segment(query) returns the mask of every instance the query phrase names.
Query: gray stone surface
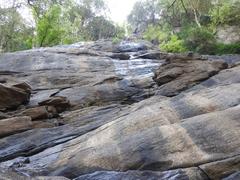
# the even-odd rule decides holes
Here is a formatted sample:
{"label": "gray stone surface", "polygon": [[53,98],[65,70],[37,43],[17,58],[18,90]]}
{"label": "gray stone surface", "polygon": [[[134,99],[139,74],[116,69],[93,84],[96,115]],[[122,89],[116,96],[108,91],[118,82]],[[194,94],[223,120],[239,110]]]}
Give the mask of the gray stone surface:
{"label": "gray stone surface", "polygon": [[172,179],[183,180],[187,179],[202,180],[208,179],[199,169],[195,168],[191,168],[189,169],[181,169],[164,172],[150,171],[131,171],[123,172],[105,171],[101,171],[81,176],[73,180],[75,180],[123,180],[147,180],[167,180]]}

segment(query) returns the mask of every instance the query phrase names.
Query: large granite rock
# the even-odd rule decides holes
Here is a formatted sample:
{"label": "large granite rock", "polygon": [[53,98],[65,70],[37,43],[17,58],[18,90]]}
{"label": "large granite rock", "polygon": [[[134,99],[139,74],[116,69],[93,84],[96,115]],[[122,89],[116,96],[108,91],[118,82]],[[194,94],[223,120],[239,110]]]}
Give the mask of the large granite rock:
{"label": "large granite rock", "polygon": [[[86,43],[77,43],[72,45],[38,49],[0,55],[0,70],[2,86],[20,91],[32,96],[29,103],[21,102],[16,106],[17,110],[11,111],[7,106],[0,115],[4,135],[0,139],[0,176],[8,178],[57,179],[72,178],[79,179],[223,179],[231,179],[238,178],[240,169],[239,163],[240,145],[239,137],[240,97],[240,70],[237,59],[233,61],[225,60],[207,60],[199,56],[161,53],[154,48],[150,44],[125,42],[118,45],[113,45],[110,40]],[[10,129],[22,123],[16,119],[21,115],[27,115],[30,122],[29,128],[22,128]],[[19,84],[19,82],[26,82],[32,86],[32,91],[26,83]],[[9,117],[14,117],[15,121],[9,121]]]}

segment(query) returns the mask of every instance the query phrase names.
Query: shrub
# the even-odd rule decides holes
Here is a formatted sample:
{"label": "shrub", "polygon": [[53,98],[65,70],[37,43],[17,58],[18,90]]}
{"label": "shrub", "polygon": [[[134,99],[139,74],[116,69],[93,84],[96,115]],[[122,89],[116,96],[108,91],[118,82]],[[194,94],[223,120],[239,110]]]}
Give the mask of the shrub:
{"label": "shrub", "polygon": [[203,54],[213,54],[215,53],[216,45],[216,40],[213,33],[208,30],[207,28],[203,27],[197,27],[193,28],[190,28],[188,31],[187,35],[188,35],[185,40],[185,44],[186,46],[189,50]]}
{"label": "shrub", "polygon": [[162,29],[165,29],[160,27],[160,26],[149,26],[145,32],[144,31],[143,38],[145,39],[152,42],[156,42],[154,43],[156,44],[162,43],[168,40],[169,36],[170,36],[169,31],[165,30]]}
{"label": "shrub", "polygon": [[117,44],[121,42],[123,40],[121,38],[115,37],[113,39],[112,37],[112,42],[113,44]]}
{"label": "shrub", "polygon": [[214,8],[210,13],[212,18],[212,22],[213,26],[224,25],[224,24],[231,25],[239,25],[240,17],[239,9],[240,7],[240,2],[230,3],[232,2],[226,2],[224,3],[219,5]]}
{"label": "shrub", "polygon": [[240,54],[240,43],[230,44],[224,44],[220,43],[216,45],[216,54],[222,55],[223,54]]}
{"label": "shrub", "polygon": [[166,42],[161,43],[160,45],[160,49],[168,52],[178,53],[179,52],[186,52],[187,50],[187,49],[184,44],[184,41],[180,39],[179,39],[177,35],[172,35],[170,38],[170,40]]}

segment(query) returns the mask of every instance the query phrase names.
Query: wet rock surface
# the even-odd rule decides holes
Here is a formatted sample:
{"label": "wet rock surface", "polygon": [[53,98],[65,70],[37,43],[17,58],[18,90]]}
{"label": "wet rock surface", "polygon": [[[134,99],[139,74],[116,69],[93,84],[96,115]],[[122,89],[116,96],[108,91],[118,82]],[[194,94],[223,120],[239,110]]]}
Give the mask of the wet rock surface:
{"label": "wet rock surface", "polygon": [[200,179],[238,179],[240,169],[239,158],[240,152],[240,69],[239,62],[236,57],[230,62],[231,56],[215,57],[211,56],[209,60],[205,56],[161,53],[152,45],[143,41],[139,42],[123,42],[118,45],[106,40],[97,42],[79,43],[71,45],[37,49],[0,55],[0,111],[0,176],[6,179],[87,179],[92,180],[109,179]]}

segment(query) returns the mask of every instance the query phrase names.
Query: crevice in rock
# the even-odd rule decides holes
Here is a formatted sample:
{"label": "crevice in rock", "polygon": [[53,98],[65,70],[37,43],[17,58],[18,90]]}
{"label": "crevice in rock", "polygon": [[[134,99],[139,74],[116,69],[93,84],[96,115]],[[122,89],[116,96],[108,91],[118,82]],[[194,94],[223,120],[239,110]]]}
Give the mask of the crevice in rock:
{"label": "crevice in rock", "polygon": [[[69,134],[66,136],[60,137],[41,145],[37,147],[33,146],[23,151],[18,152],[14,154],[12,154],[8,156],[0,157],[0,163],[6,161],[12,160],[19,157],[29,157],[37,154],[40,153],[49,148],[52,148],[58,145],[63,144],[67,142],[77,138],[81,136],[87,134],[85,133],[90,133],[90,132],[95,130],[101,126],[99,126],[88,129],[86,132],[76,133]],[[75,144],[71,145],[74,146],[74,145]]]}
{"label": "crevice in rock", "polygon": [[[46,144],[43,144],[37,147],[31,147],[28,149],[21,152],[16,153],[12,155],[7,156],[0,158],[0,162],[2,162],[12,160],[19,157],[29,157],[37,154],[42,152],[47,149],[50,148],[57,146],[57,145],[65,143],[78,137],[80,136],[76,136],[70,135],[68,136],[53,140],[54,141],[50,141]],[[52,144],[51,144],[52,142],[57,142]]]}
{"label": "crevice in rock", "polygon": [[119,77],[110,77],[106,79],[104,79],[104,80],[93,85],[94,86],[101,85],[107,83],[105,84],[110,84],[123,80],[123,78]]}
{"label": "crevice in rock", "polygon": [[56,96],[58,94],[62,91],[68,89],[73,88],[69,86],[67,87],[60,88],[57,92],[56,92],[50,95],[50,97]]}
{"label": "crevice in rock", "polygon": [[9,71],[0,71],[0,75],[8,75],[21,74],[25,74],[23,72]]}
{"label": "crevice in rock", "polygon": [[205,175],[208,180],[212,180],[212,178],[210,178],[208,174],[206,174],[208,173],[204,171],[201,167],[197,166],[198,169]]}
{"label": "crevice in rock", "polygon": [[235,157],[240,156],[240,154],[237,154],[235,155],[223,158],[215,159],[217,160],[212,160],[200,163],[193,164],[192,166],[187,165],[185,166],[175,166],[174,168],[170,168],[167,170],[172,170],[184,168],[198,167],[202,165],[211,163],[225,160],[230,159]]}

